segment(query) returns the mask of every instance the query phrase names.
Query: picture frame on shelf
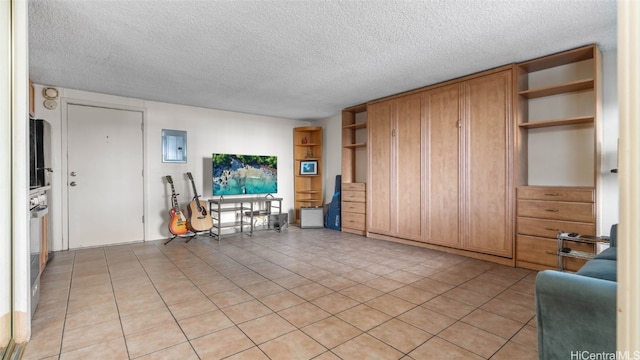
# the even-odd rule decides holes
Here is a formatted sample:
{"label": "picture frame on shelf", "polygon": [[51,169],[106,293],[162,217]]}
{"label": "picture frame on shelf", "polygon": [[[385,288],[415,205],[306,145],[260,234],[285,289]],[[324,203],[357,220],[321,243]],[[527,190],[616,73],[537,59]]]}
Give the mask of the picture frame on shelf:
{"label": "picture frame on shelf", "polygon": [[300,161],[300,175],[317,175],[318,173],[318,161],[316,160],[306,160],[304,161]]}

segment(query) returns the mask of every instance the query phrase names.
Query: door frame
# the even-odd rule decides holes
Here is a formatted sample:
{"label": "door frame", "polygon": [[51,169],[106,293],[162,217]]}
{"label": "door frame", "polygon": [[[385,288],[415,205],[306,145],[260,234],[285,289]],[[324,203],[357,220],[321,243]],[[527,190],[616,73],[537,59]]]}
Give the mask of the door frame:
{"label": "door frame", "polygon": [[142,185],[143,197],[143,242],[147,241],[149,232],[148,209],[148,194],[147,196],[148,183],[147,168],[148,170],[147,155],[147,111],[146,107],[134,106],[81,99],[67,98],[61,98],[61,148],[62,152],[61,161],[61,200],[62,215],[61,219],[62,225],[62,249],[69,250],[70,241],[69,236],[69,211],[68,190],[69,176],[67,155],[68,151],[68,105],[88,106],[117,110],[133,111],[142,113],[142,151],[143,181]]}

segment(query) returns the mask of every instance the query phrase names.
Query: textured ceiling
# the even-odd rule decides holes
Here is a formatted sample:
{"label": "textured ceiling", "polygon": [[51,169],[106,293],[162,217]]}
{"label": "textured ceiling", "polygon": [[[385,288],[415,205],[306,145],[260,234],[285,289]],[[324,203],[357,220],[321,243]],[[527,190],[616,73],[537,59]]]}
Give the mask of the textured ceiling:
{"label": "textured ceiling", "polygon": [[296,119],[312,120],[338,114],[342,108],[487,69],[593,43],[598,43],[603,51],[616,49],[616,0],[512,0],[508,1],[466,0],[384,1],[181,1],[143,0],[131,1],[29,0],[29,28],[30,76],[35,83],[150,100]]}

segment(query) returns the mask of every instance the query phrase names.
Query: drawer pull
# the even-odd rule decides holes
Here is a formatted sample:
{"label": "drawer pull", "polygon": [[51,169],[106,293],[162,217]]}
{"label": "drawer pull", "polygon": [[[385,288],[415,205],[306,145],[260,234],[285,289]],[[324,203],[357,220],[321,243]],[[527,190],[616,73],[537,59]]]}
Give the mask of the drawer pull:
{"label": "drawer pull", "polygon": [[549,228],[544,228],[549,231],[559,232],[561,230],[557,229]]}
{"label": "drawer pull", "polygon": [[551,196],[556,197],[561,195],[557,193],[546,193],[543,195],[547,196]]}
{"label": "drawer pull", "polygon": [[544,211],[550,212],[555,212],[553,213],[558,212],[561,210],[557,209],[547,209]]}
{"label": "drawer pull", "polygon": [[546,251],[546,254],[557,256],[557,252]]}

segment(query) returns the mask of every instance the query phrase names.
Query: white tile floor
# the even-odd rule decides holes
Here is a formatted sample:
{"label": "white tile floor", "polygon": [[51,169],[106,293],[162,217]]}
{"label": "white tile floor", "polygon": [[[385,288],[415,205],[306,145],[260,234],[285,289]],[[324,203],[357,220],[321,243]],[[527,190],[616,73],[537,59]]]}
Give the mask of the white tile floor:
{"label": "white tile floor", "polygon": [[259,232],[252,236],[229,237],[219,241],[206,237],[199,237],[186,244],[181,238],[165,245],[160,241],[55,253],[42,277],[40,302],[33,321],[33,336],[24,353],[24,359],[400,359],[537,359],[534,296],[535,272],[495,264],[417,247],[375,240],[330,230],[290,228],[283,232]]}

